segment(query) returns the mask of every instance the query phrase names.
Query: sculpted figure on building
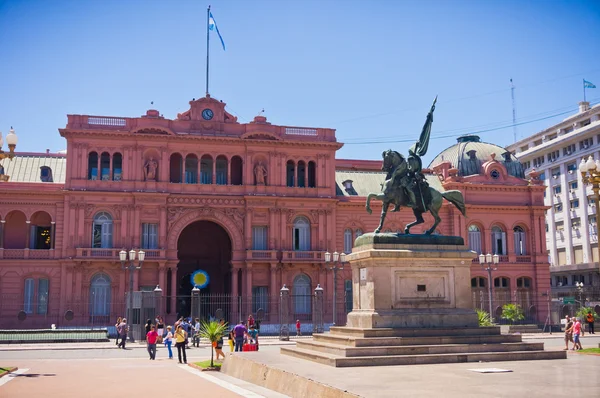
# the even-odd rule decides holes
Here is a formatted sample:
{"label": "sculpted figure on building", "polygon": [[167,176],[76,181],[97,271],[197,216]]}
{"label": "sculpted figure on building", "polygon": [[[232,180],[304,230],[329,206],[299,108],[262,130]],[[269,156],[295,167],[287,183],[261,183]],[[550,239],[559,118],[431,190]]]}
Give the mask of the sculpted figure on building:
{"label": "sculpted figure on building", "polygon": [[256,181],[256,185],[266,185],[266,178],[268,173],[262,161],[259,161],[256,165],[254,169],[255,177]]}
{"label": "sculpted figure on building", "polygon": [[152,157],[151,156],[144,166],[144,171],[145,181],[156,181],[156,173],[158,165],[157,161]]}

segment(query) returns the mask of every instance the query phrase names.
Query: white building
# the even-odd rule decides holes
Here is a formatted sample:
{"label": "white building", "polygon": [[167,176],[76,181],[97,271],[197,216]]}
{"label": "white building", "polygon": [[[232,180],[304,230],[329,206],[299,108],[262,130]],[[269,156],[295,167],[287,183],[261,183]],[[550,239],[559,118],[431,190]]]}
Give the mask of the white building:
{"label": "white building", "polygon": [[590,108],[589,102],[580,102],[578,113],[567,118],[561,122],[511,145],[507,149],[517,156],[526,169],[526,175],[535,168],[546,186],[545,203],[549,208],[546,213],[546,236],[553,290],[572,290],[576,282],[583,282],[586,287],[600,287],[598,236],[596,225],[596,212],[591,187],[583,184],[578,167],[582,159],[592,156],[596,159],[600,159],[600,104]]}

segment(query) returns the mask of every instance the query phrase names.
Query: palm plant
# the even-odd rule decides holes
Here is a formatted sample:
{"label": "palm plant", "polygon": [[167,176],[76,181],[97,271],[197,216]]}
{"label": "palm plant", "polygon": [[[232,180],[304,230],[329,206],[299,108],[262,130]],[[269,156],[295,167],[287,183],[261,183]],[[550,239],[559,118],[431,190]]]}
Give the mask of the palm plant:
{"label": "palm plant", "polygon": [[502,306],[502,313],[501,318],[508,320],[512,324],[517,321],[523,320],[525,317],[522,308],[517,304],[506,304]]}
{"label": "palm plant", "polygon": [[493,326],[490,315],[485,311],[484,310],[476,309],[477,314],[478,316],[479,326],[482,327]]}
{"label": "palm plant", "polygon": [[199,334],[201,338],[205,338],[211,342],[211,359],[210,368],[214,367],[213,356],[214,348],[219,339],[226,334],[227,330],[227,323],[221,324],[216,321],[202,321],[201,326],[200,324]]}

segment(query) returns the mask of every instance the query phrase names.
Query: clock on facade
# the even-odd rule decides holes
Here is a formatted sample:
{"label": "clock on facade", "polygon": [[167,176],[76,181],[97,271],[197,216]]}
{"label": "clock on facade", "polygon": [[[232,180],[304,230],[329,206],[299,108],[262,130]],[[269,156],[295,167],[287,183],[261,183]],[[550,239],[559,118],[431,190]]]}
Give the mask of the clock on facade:
{"label": "clock on facade", "polygon": [[214,114],[212,110],[210,109],[205,109],[202,111],[202,115],[203,119],[207,120],[211,120],[213,118]]}
{"label": "clock on facade", "polygon": [[498,170],[494,169],[495,170],[492,170],[490,174],[493,179],[498,179],[500,176],[500,172]]}

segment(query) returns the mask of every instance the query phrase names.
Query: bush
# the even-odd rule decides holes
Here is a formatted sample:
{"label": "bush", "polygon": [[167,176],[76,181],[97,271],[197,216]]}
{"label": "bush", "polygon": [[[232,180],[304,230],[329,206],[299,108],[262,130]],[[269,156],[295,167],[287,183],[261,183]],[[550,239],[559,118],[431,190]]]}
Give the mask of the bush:
{"label": "bush", "polygon": [[477,311],[479,325],[480,327],[493,326],[490,315],[486,311],[478,309],[476,309],[476,313]]}
{"label": "bush", "polygon": [[517,321],[523,320],[525,318],[524,313],[521,307],[517,304],[505,304],[502,308],[502,313],[501,318],[507,320],[512,324]]}
{"label": "bush", "polygon": [[587,307],[582,307],[576,312],[575,317],[581,318],[582,323],[585,323],[588,312],[591,311],[592,314],[597,321],[598,317],[597,312],[596,314],[593,308]]}

